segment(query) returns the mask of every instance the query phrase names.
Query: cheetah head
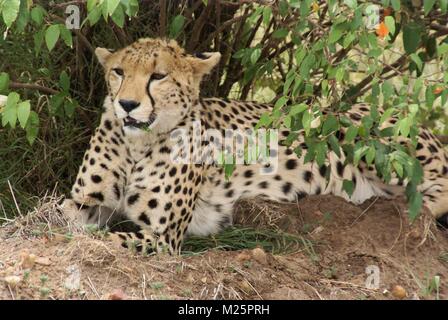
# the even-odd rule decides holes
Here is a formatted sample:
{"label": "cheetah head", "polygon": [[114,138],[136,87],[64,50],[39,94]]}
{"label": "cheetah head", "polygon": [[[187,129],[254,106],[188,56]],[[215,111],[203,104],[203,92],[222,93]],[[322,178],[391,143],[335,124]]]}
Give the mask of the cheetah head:
{"label": "cheetah head", "polygon": [[[220,59],[220,52],[208,52],[193,56],[185,53],[175,40],[166,40],[145,38],[137,41],[129,46],[115,52],[102,48],[97,48],[95,52],[99,61],[104,68],[110,99],[106,99],[106,108],[112,107],[117,118],[122,121],[124,129],[127,133],[136,135],[143,134],[147,131],[161,133],[171,131],[181,121],[196,102],[199,96],[199,86],[204,75],[210,72]],[[107,101],[111,102],[108,107]]]}

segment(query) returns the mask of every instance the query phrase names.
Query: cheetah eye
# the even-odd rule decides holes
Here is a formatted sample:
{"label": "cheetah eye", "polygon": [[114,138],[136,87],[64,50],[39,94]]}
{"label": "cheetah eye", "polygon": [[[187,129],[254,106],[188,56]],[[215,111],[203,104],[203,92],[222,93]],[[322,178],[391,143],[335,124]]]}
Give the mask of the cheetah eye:
{"label": "cheetah eye", "polygon": [[119,68],[115,68],[111,70],[113,71],[119,76],[123,76],[124,74],[124,73],[123,69]]}
{"label": "cheetah eye", "polygon": [[164,79],[167,75],[168,74],[153,73],[150,78],[150,81],[155,80],[160,80]]}

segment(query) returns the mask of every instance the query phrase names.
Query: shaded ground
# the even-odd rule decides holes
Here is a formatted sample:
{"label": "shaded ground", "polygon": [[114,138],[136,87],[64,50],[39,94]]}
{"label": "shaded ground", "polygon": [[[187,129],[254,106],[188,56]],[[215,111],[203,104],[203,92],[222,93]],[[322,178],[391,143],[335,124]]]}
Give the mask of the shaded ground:
{"label": "shaded ground", "polygon": [[[102,238],[99,232],[86,233],[75,230],[59,215],[54,201],[48,202],[26,217],[9,223],[0,230],[0,299],[123,299],[362,299],[448,299],[448,232],[436,228],[430,217],[422,216],[410,227],[401,201],[372,200],[359,208],[331,195],[307,198],[295,204],[272,204],[257,200],[241,203],[236,213],[236,221],[265,231],[229,231],[213,238],[190,240],[185,247],[200,252],[184,254],[181,258],[162,255],[147,257],[135,255]],[[373,280],[365,270],[369,265],[372,271],[379,271],[379,289],[365,287],[367,279]],[[275,246],[270,246],[270,238],[266,238],[266,229],[270,235],[278,233]],[[227,251],[232,248],[252,248]],[[222,249],[204,249],[211,246]],[[251,249],[258,245],[263,248]]]}

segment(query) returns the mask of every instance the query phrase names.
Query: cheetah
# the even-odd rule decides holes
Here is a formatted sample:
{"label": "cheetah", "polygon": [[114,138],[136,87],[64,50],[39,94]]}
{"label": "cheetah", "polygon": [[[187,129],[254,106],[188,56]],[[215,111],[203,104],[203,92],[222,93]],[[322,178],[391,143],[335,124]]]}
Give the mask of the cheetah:
{"label": "cheetah", "polygon": [[[63,204],[64,213],[81,224],[95,224],[101,227],[109,226],[120,217],[132,222],[134,230],[115,233],[123,246],[128,248],[130,242],[135,243],[138,251],[180,253],[183,240],[189,235],[204,236],[217,233],[232,224],[232,211],[237,199],[260,197],[275,201],[295,201],[308,195],[333,194],[357,205],[374,196],[390,198],[404,194],[403,182],[394,178],[388,185],[376,176],[374,167],[362,163],[358,168],[345,162],[344,156],[329,152],[323,165],[319,166],[314,162],[305,162],[306,144],[300,131],[294,144],[303,146],[303,154],[299,158],[293,151],[294,146],[279,145],[277,150],[270,155],[278,158],[275,166],[258,163],[237,165],[230,178],[226,180],[223,167],[213,163],[198,162],[176,163],[171,156],[179,142],[170,135],[176,130],[183,129],[189,138],[197,134],[203,137],[210,128],[221,132],[228,129],[246,131],[255,128],[262,114],[273,110],[270,104],[200,97],[200,84],[204,76],[210,73],[220,60],[220,52],[208,52],[192,55],[187,53],[173,40],[145,38],[115,52],[99,47],[94,52],[104,69],[108,93],[99,125],[92,137],[70,195]],[[448,156],[442,145],[430,131],[421,129],[415,154],[424,168],[424,180],[418,190],[423,193],[423,204],[435,218],[446,221],[448,209]],[[369,105],[357,104],[346,115],[358,125],[363,115],[369,112]],[[344,190],[343,180],[353,180],[354,190],[350,197]],[[290,131],[281,129],[279,136],[285,138]],[[384,125],[391,125],[396,119],[392,116]]]}

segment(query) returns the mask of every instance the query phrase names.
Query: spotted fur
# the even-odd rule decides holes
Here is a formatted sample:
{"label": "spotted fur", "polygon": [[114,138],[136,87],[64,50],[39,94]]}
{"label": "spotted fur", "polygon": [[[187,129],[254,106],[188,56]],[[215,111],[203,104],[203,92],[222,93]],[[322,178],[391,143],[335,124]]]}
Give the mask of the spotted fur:
{"label": "spotted fur", "polygon": [[[277,168],[269,167],[262,164],[238,165],[229,181],[225,179],[222,167],[211,164],[174,164],[169,156],[177,143],[169,138],[172,130],[182,128],[193,134],[193,121],[201,121],[201,135],[209,128],[246,130],[255,127],[261,115],[272,109],[271,105],[214,98],[199,99],[199,87],[201,80],[219,61],[220,53],[206,53],[196,56],[189,55],[173,41],[154,39],[141,39],[130,46],[113,53],[105,49],[97,49],[96,53],[105,70],[108,91],[100,124],[93,135],[71,192],[71,198],[65,201],[64,208],[67,215],[84,224],[96,223],[101,226],[112,225],[118,216],[131,221],[137,226],[133,232],[116,232],[124,248],[133,243],[138,250],[179,252],[185,236],[213,234],[232,224],[232,213],[235,202],[240,199],[258,196],[277,201],[294,201],[307,195],[322,194],[333,194],[358,204],[373,196],[394,197],[404,193],[403,182],[394,177],[388,186],[377,177],[374,167],[363,164],[358,168],[344,162],[345,158],[330,151],[323,166],[303,162],[306,149],[302,134],[291,147],[279,146]],[[424,181],[419,189],[424,195],[424,204],[437,219],[448,212],[448,158],[445,149],[431,132],[422,128],[419,136],[416,155],[424,167]],[[358,104],[346,113],[357,124],[369,110],[368,105]],[[341,188],[345,178],[353,181],[355,188],[351,197]],[[305,151],[299,159],[292,149],[299,144]],[[396,120],[393,116],[383,126],[390,126]],[[285,129],[280,132],[281,138],[288,136],[289,131]],[[147,124],[150,131],[142,130],[140,124]],[[340,131],[338,136],[342,139],[344,132]]]}

